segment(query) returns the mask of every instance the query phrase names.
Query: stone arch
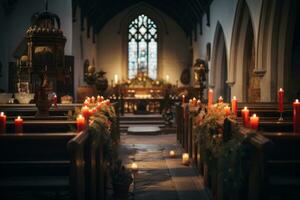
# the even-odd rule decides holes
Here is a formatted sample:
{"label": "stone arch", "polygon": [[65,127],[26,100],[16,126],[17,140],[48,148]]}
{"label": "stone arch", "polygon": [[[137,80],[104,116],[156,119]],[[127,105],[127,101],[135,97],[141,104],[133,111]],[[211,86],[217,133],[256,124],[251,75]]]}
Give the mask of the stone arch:
{"label": "stone arch", "polygon": [[[247,73],[250,62],[249,61],[249,56],[246,51],[249,47],[249,45],[253,45],[254,49],[254,56],[255,54],[255,41],[253,25],[253,20],[252,20],[249,8],[245,0],[240,0],[237,5],[233,27],[231,45],[230,49],[229,70],[228,79],[227,83],[231,86],[231,94],[236,97],[241,101],[246,101],[248,96],[247,92],[248,90],[247,86],[247,82],[249,82]],[[249,38],[253,38],[253,41],[251,43],[247,42]],[[249,37],[249,30],[252,35],[254,37]]]}
{"label": "stone arch", "polygon": [[210,78],[212,84],[213,84],[217,97],[222,95],[225,101],[229,101],[230,97],[230,91],[228,86],[226,83],[228,75],[228,67],[226,46],[226,42],[225,37],[222,26],[218,21],[217,23],[214,36],[214,37],[212,53],[212,58]]}
{"label": "stone arch", "polygon": [[292,91],[298,89],[290,87],[290,71],[289,66],[291,66],[291,57],[292,53],[294,32],[298,1],[294,1],[290,0],[286,1],[276,0],[263,0],[262,5],[258,35],[258,42],[256,66],[256,73],[262,77],[261,84],[265,85],[262,88],[262,101],[276,101],[277,97],[277,91],[279,87],[283,87],[291,91],[286,94],[287,99],[290,99],[289,95],[292,95]]}
{"label": "stone arch", "polygon": [[159,12],[159,11],[150,5],[144,2],[140,2],[142,3],[138,3],[129,9],[127,13],[123,19],[120,23],[119,29],[118,33],[121,34],[122,40],[122,47],[123,51],[122,62],[122,66],[126,66],[127,67],[122,67],[122,75],[126,77],[121,77],[126,80],[128,77],[127,78],[128,64],[128,35],[127,37],[128,31],[128,27],[132,20],[133,20],[137,17],[142,14],[144,14],[151,18],[155,23],[157,26],[157,30],[158,36],[157,40],[158,44],[158,55],[157,72],[157,76],[158,78],[162,78],[162,62],[163,54],[162,56],[163,36],[164,34],[168,34],[168,28],[163,18]]}

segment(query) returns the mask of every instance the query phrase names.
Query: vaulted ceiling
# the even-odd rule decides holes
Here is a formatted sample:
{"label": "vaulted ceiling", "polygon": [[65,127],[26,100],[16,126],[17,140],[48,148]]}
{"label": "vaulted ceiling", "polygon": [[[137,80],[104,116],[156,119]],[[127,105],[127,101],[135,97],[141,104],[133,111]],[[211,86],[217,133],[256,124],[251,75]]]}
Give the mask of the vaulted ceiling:
{"label": "vaulted ceiling", "polygon": [[186,33],[186,34],[190,35],[195,28],[197,23],[201,23],[202,16],[206,13],[208,14],[207,24],[209,24],[209,6],[212,0],[142,0],[79,0],[73,0],[73,11],[78,7],[81,9],[82,17],[86,17],[89,25],[93,26],[96,33],[100,31],[107,22],[113,17],[122,11],[129,7],[141,2],[144,2],[156,8],[169,16],[175,20],[178,24]]}

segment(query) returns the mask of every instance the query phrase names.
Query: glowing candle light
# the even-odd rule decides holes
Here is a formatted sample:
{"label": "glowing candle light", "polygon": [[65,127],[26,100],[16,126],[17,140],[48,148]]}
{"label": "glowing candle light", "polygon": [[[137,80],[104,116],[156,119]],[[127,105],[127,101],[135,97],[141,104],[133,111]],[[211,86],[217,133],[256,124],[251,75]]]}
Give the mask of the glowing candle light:
{"label": "glowing candle light", "polygon": [[168,83],[170,78],[169,75],[166,75],[166,82]]}
{"label": "glowing candle light", "polygon": [[118,74],[115,74],[114,77],[114,83],[117,84],[118,84],[118,80],[119,82],[118,78]]}
{"label": "glowing candle light", "polygon": [[175,157],[175,151],[171,150],[169,153],[169,155],[172,159],[173,158]]}
{"label": "glowing candle light", "polygon": [[23,133],[23,119],[19,116],[14,120],[15,128],[15,133]]}
{"label": "glowing candle light", "polygon": [[221,95],[218,99],[218,103],[223,103],[223,97]]}
{"label": "glowing candle light", "polygon": [[182,156],[182,164],[187,165],[189,165],[190,161],[189,160],[189,154],[187,153],[183,153]]}
{"label": "glowing candle light", "polygon": [[81,112],[83,116],[87,121],[88,119],[90,114],[88,106],[83,106],[81,110]]}
{"label": "glowing candle light", "polygon": [[250,128],[255,129],[255,130],[258,129],[259,122],[259,118],[260,117],[256,116],[256,114],[253,114],[250,118]]}
{"label": "glowing candle light", "polygon": [[298,99],[297,98],[293,104],[293,128],[295,133],[300,133],[300,103]]}
{"label": "glowing candle light", "polygon": [[225,114],[227,116],[231,115],[230,114],[230,108],[227,104],[224,108]]}
{"label": "glowing candle light", "polygon": [[5,133],[6,131],[6,116],[3,111],[2,113],[1,111],[0,116],[0,133]]}
{"label": "glowing candle light", "polygon": [[249,126],[249,109],[247,107],[243,107],[245,108],[241,110],[243,122],[244,126],[247,127]]}
{"label": "glowing candle light", "polygon": [[182,104],[186,103],[185,102],[185,95],[182,95]]}
{"label": "glowing candle light", "polygon": [[211,89],[209,89],[208,94],[208,108],[210,108],[213,104],[213,90]]}
{"label": "glowing candle light", "polygon": [[236,96],[233,96],[231,103],[232,104],[231,108],[232,106],[232,111],[236,116],[237,114],[237,101]]}
{"label": "glowing candle light", "polygon": [[199,100],[197,100],[197,106],[200,106],[201,105],[201,101]]}
{"label": "glowing candle light", "polygon": [[80,132],[84,130],[85,128],[85,124],[86,122],[84,117],[80,114],[79,114],[76,119],[77,128],[77,132]]}
{"label": "glowing candle light", "polygon": [[131,165],[131,167],[132,171],[136,172],[138,170],[138,166],[134,161]]}

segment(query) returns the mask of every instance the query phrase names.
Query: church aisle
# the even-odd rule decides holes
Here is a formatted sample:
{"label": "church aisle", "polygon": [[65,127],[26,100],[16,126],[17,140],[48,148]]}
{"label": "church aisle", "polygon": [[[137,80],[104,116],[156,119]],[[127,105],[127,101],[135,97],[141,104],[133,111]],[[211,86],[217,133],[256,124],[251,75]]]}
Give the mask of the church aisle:
{"label": "church aisle", "polygon": [[[176,143],[176,137],[173,133],[169,135],[143,136],[122,135],[121,139],[121,143],[119,151],[120,156],[123,160],[125,166],[129,169],[133,161],[138,164],[138,174],[136,175],[135,199],[138,200],[162,200],[160,199],[169,200],[190,200],[197,199],[204,200],[208,199],[205,190],[203,190],[202,178],[196,174],[193,168],[185,166],[181,164],[181,148]],[[174,149],[177,154],[176,158],[169,158],[169,151]]]}

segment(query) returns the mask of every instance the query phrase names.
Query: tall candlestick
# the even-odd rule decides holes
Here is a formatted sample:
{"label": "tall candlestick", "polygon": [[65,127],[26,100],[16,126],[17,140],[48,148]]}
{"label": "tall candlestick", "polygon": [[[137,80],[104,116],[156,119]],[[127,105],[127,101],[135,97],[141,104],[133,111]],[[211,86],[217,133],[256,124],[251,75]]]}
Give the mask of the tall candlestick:
{"label": "tall candlestick", "polygon": [[218,103],[223,103],[223,97],[221,95],[218,99]]}
{"label": "tall candlestick", "polygon": [[241,112],[244,126],[247,127],[249,126],[249,109],[246,107],[243,108]]}
{"label": "tall candlestick", "polygon": [[253,114],[250,118],[250,128],[254,129],[258,129],[259,122],[259,118],[260,117],[256,116],[256,114]]}
{"label": "tall candlestick", "polygon": [[279,107],[280,116],[279,120],[283,120],[282,115],[282,114],[284,110],[283,106],[284,100],[284,91],[281,87],[278,91],[278,109]]}
{"label": "tall candlestick", "polygon": [[80,132],[84,130],[85,128],[85,122],[86,124],[85,119],[81,114],[77,116],[76,120],[77,128],[77,132]]}
{"label": "tall candlestick", "polygon": [[15,133],[23,133],[23,119],[19,116],[14,120],[15,128]]}
{"label": "tall candlestick", "polygon": [[295,133],[300,133],[300,103],[298,99],[297,98],[293,104],[293,128]]}
{"label": "tall candlestick", "polygon": [[214,90],[210,89],[208,91],[208,108],[210,108],[213,104],[213,91]]}
{"label": "tall candlestick", "polygon": [[3,111],[2,113],[1,111],[0,116],[0,133],[5,133],[6,131],[6,116]]}
{"label": "tall candlestick", "polygon": [[236,96],[233,96],[231,103],[232,104],[231,108],[232,106],[232,111],[236,116],[237,114],[237,101]]}
{"label": "tall candlestick", "polygon": [[230,108],[227,104],[224,108],[225,114],[227,116],[231,115],[230,114]]}

